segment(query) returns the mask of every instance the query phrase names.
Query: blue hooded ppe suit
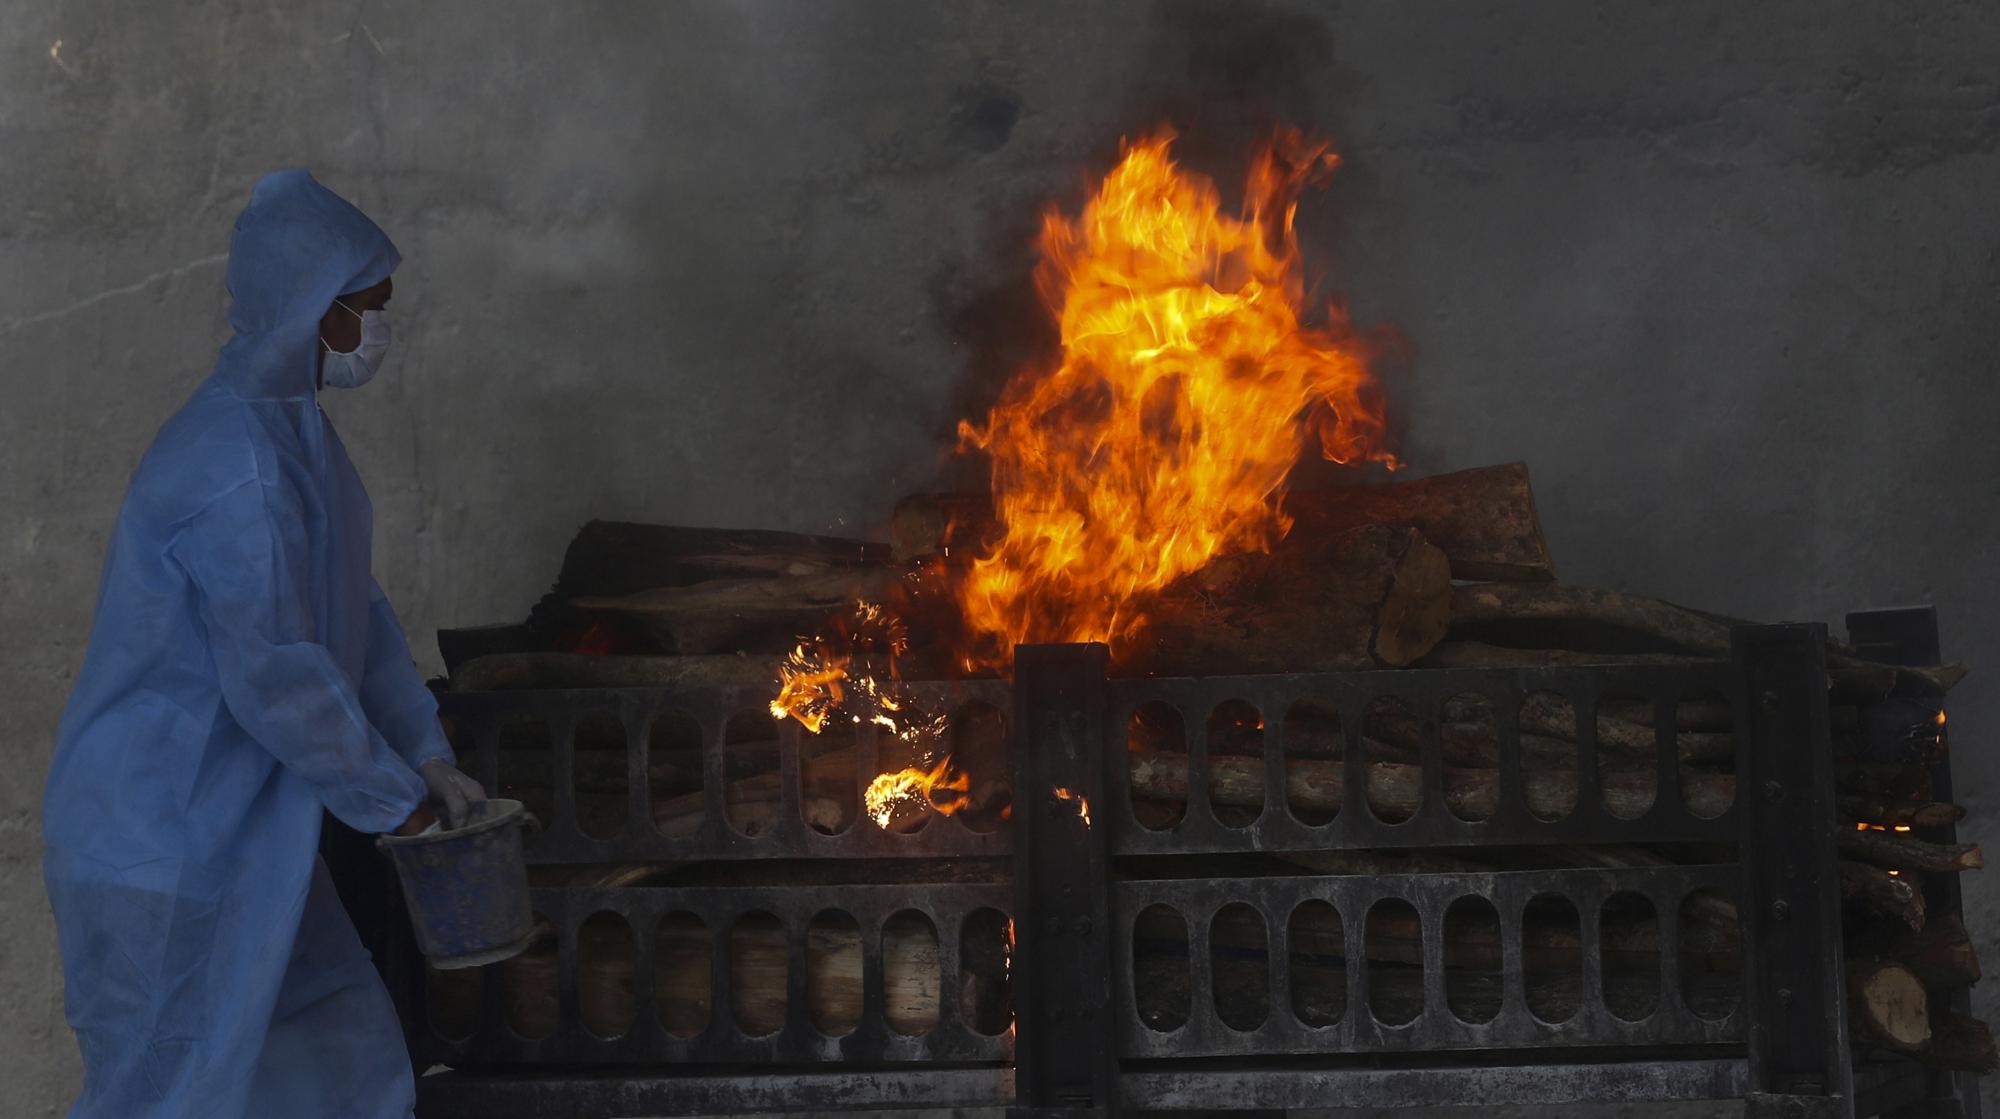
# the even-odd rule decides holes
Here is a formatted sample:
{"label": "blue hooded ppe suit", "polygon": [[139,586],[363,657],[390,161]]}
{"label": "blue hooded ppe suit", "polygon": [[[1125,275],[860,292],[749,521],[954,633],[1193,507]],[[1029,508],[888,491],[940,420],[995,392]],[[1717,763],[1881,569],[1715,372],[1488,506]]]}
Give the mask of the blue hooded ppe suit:
{"label": "blue hooded ppe suit", "polygon": [[385,280],[401,259],[383,231],[301,170],[263,178],[234,228],[227,274],[233,332],[210,376],[162,430],[136,470],[112,535],[89,650],[63,717],[43,806],[44,866],[64,963],[67,1016],[80,1041],[87,1077],[71,1119],[319,1119],[408,1119],[414,1084],[393,1007],[317,856],[322,807],[361,832],[393,831],[426,799],[416,765],[452,754],[392,610],[370,575],[372,509],[353,466],[316,402],[320,319],[336,297]]}

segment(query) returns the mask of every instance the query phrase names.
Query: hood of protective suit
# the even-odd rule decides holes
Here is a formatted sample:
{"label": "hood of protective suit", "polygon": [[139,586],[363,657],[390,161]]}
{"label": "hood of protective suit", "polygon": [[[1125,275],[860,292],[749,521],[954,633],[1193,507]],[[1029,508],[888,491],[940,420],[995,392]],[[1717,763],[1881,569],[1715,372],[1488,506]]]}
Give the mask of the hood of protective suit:
{"label": "hood of protective suit", "polygon": [[319,322],[336,297],[373,286],[392,274],[401,257],[389,238],[369,217],[298,168],[271,173],[257,182],[250,201],[233,228],[226,283],[231,299],[229,318],[235,334],[222,351],[214,377],[236,395],[249,399],[311,396],[316,390],[321,353]]}

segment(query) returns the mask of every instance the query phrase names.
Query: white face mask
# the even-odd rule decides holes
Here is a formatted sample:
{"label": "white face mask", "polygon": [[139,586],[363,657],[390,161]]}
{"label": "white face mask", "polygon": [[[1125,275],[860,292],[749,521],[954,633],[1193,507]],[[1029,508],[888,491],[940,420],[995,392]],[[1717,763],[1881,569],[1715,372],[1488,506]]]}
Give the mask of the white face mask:
{"label": "white face mask", "polygon": [[379,371],[388,351],[391,339],[391,327],[385,310],[370,310],[358,313],[337,299],[336,305],[361,319],[361,338],[356,350],[343,353],[327,347],[323,359],[323,381],[326,386],[337,388],[357,388],[371,380]]}

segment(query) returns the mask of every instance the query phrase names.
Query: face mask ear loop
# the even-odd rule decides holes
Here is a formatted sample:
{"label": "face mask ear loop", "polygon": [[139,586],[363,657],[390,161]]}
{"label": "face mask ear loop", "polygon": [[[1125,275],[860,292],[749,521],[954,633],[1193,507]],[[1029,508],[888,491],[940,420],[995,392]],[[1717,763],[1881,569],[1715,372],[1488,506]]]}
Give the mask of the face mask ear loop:
{"label": "face mask ear loop", "polygon": [[[360,313],[355,311],[336,296],[334,301],[335,305],[347,311],[358,319],[364,318]],[[326,353],[339,353],[339,351],[333,351],[322,335],[319,338]]]}

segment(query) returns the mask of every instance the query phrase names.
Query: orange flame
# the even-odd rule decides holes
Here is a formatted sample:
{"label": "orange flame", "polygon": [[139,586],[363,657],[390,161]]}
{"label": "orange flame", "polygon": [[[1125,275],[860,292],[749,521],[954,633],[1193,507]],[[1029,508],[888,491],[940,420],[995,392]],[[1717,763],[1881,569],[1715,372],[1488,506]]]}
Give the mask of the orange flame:
{"label": "orange flame", "polygon": [[[964,771],[952,772],[952,758],[948,756],[929,769],[906,768],[898,772],[881,774],[872,781],[864,793],[865,810],[879,827],[887,828],[897,809],[903,806],[924,807],[950,816],[964,804],[964,795],[970,790],[970,775]],[[937,798],[940,793],[958,794],[941,801]]]}
{"label": "orange flame", "polygon": [[824,653],[802,641],[779,667],[780,692],[770,703],[770,711],[774,718],[782,719],[788,715],[798,720],[809,732],[818,733],[845,700],[848,657]]}
{"label": "orange flame", "polygon": [[1044,220],[1038,281],[1061,330],[1062,356],[1057,369],[1018,375],[982,425],[960,423],[960,443],[987,453],[1001,537],[957,588],[970,635],[967,663],[1004,669],[1019,642],[1106,641],[1116,647],[1144,626],[1146,597],[1224,553],[1268,548],[1291,528],[1278,502],[1286,476],[1308,446],[1336,462],[1378,461],[1394,469],[1368,363],[1371,346],[1335,307],[1325,328],[1302,325],[1303,283],[1294,228],[1297,195],[1339,163],[1329,147],[1288,130],[1279,134],[1250,173],[1243,217],[1226,216],[1214,185],[1179,168],[1169,157],[1170,131],[1131,144],[1076,222],[1051,211]]}
{"label": "orange flame", "polygon": [[[846,710],[854,723],[873,723],[908,741],[943,732],[944,717],[909,712],[895,688],[896,658],[908,650],[908,635],[900,620],[876,603],[856,601],[850,615],[833,619],[831,633],[802,640],[778,667],[779,694],[768,705],[773,718],[795,717],[808,731],[817,734],[836,713]],[[852,662],[856,652],[876,652],[887,656],[890,676],[888,683],[872,675],[852,676]]]}
{"label": "orange flame", "polygon": [[1071,802],[1076,805],[1078,814],[1085,826],[1089,827],[1091,823],[1087,797],[1076,793],[1067,788],[1059,787],[1053,790],[1056,800],[1063,802]]}

